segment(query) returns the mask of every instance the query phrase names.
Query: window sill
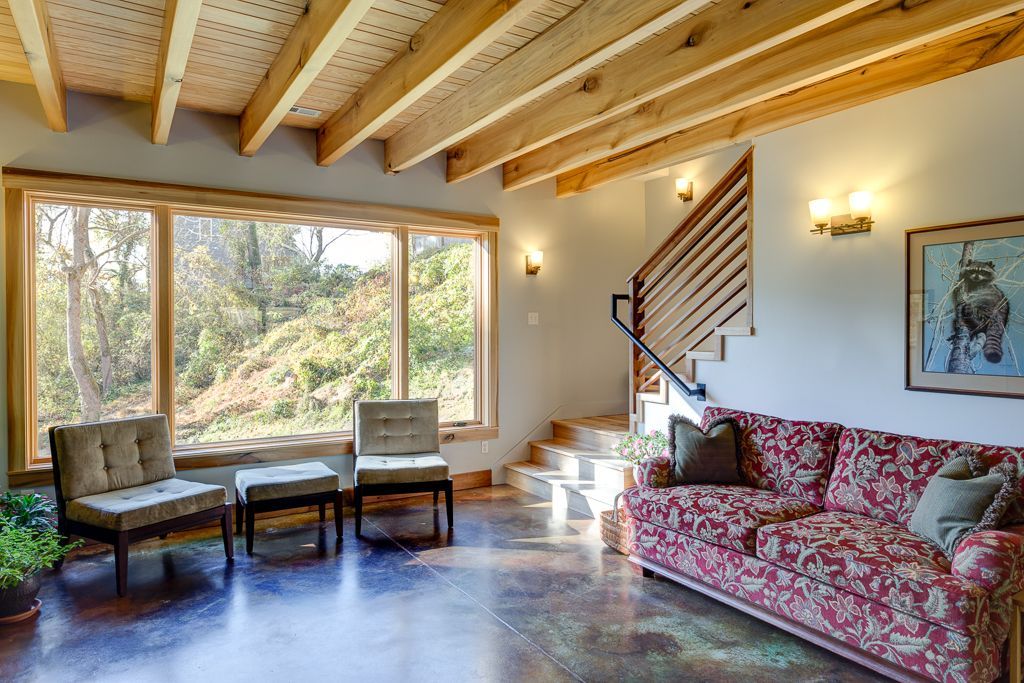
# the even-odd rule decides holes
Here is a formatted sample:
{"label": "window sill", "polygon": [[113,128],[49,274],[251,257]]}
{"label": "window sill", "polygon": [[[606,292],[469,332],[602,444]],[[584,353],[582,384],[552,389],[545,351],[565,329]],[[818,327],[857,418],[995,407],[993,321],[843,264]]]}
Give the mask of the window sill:
{"label": "window sill", "polygon": [[[219,467],[225,467],[290,460],[316,458],[348,454],[352,453],[352,437],[348,435],[327,438],[297,438],[289,440],[278,440],[242,445],[234,444],[206,447],[191,447],[175,449],[174,459],[176,471]],[[455,443],[498,439],[499,431],[497,427],[473,425],[464,427],[445,427],[440,430],[440,438],[442,446]],[[47,486],[53,483],[52,467],[47,464],[28,469],[8,472],[8,487],[13,488]]]}

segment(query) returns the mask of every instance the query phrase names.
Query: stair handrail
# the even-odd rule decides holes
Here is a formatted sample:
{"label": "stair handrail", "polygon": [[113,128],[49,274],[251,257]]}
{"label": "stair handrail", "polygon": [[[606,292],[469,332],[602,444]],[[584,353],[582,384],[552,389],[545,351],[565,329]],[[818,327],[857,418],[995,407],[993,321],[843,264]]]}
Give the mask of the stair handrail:
{"label": "stair handrail", "polygon": [[706,384],[698,383],[692,387],[688,385],[674,372],[637,336],[633,330],[618,318],[618,305],[620,301],[629,301],[630,297],[628,294],[611,294],[611,322],[626,335],[628,339],[658,367],[664,377],[683,394],[698,401],[706,401]]}

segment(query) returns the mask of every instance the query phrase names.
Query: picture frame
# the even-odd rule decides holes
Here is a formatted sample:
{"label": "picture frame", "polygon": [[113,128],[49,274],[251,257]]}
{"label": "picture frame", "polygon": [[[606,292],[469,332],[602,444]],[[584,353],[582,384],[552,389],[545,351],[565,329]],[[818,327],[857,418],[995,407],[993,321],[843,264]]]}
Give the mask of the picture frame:
{"label": "picture frame", "polygon": [[906,283],[905,300],[905,386],[906,390],[1024,399],[1024,216],[1008,217],[907,230],[905,245]]}

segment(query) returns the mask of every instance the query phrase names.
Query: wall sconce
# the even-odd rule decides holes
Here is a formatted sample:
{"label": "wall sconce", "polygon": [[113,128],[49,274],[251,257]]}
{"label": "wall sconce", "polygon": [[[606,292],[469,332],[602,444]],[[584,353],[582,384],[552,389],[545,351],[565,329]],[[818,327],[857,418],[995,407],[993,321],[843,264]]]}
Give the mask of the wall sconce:
{"label": "wall sconce", "polygon": [[826,232],[833,236],[870,232],[873,223],[871,210],[872,196],[870,192],[859,191],[849,194],[849,203],[850,213],[842,215],[832,215],[832,208],[831,201],[826,198],[812,200],[809,205],[812,222],[815,227],[809,232],[820,235]]}
{"label": "wall sconce", "polygon": [[677,178],[675,181],[676,194],[681,201],[686,202],[693,200],[693,181],[686,178]]}
{"label": "wall sconce", "polygon": [[543,258],[544,256],[543,251],[535,251],[526,255],[526,275],[537,275],[539,272],[543,264]]}

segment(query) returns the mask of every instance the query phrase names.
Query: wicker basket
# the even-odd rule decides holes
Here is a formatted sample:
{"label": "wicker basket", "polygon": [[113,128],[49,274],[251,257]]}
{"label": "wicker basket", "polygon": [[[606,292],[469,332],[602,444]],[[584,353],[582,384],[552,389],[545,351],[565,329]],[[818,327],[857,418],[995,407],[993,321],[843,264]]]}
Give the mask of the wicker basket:
{"label": "wicker basket", "polygon": [[617,523],[613,517],[613,511],[609,510],[600,513],[600,524],[602,540],[610,547],[623,554],[629,555],[628,544],[628,529],[625,523],[625,516],[620,514]]}

